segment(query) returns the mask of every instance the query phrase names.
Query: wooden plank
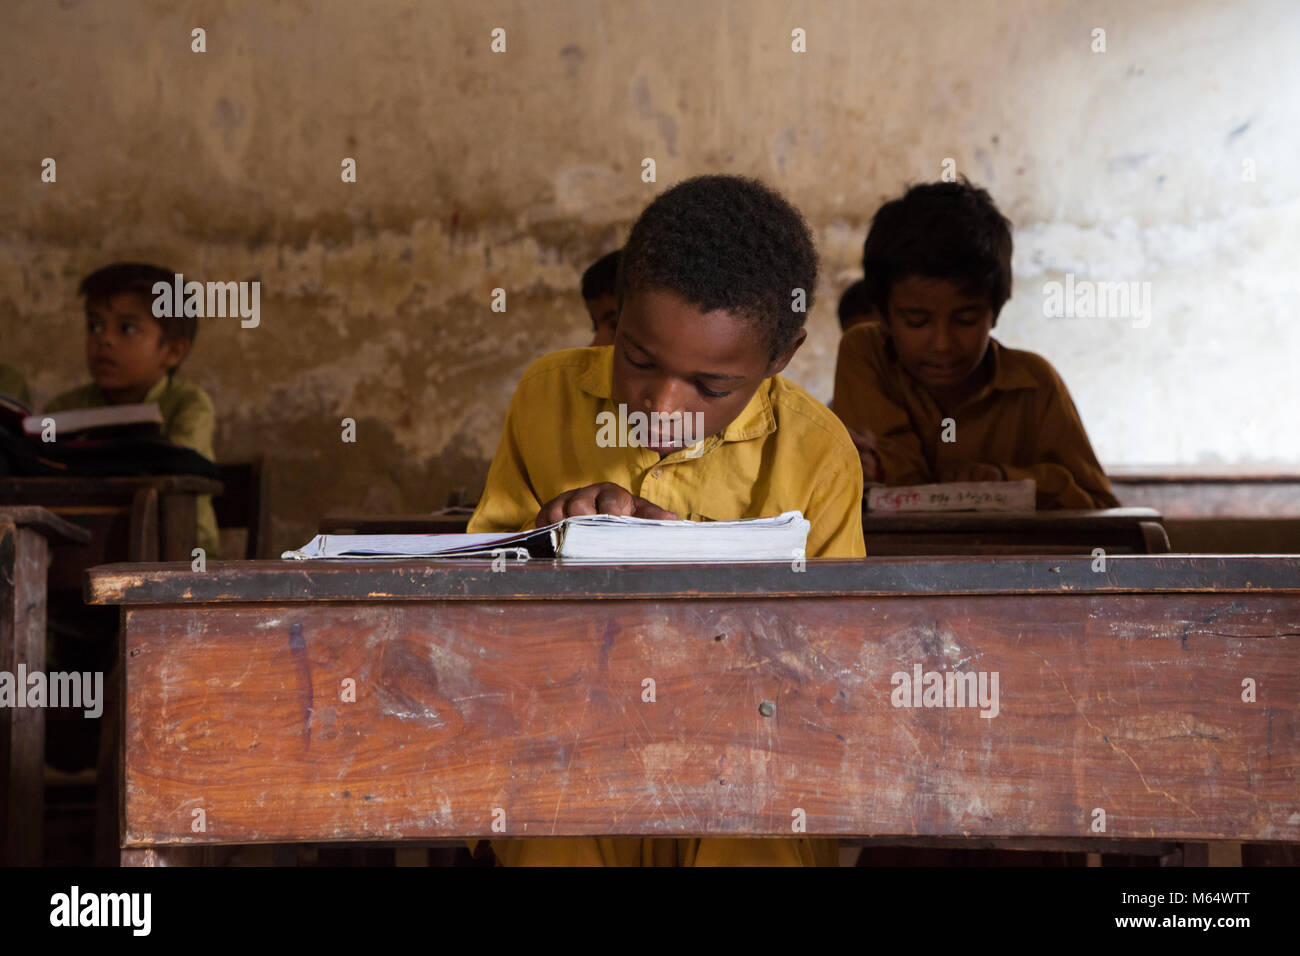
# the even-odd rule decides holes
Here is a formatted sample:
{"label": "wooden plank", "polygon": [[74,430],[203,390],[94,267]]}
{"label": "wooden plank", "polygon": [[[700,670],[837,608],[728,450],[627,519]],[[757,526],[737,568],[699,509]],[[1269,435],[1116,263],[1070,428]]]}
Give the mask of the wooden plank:
{"label": "wooden plank", "polygon": [[318,526],[318,534],[419,534],[464,533],[472,513],[448,514],[388,514],[366,515],[332,515],[321,519]]}
{"label": "wooden plank", "polygon": [[179,493],[220,495],[222,488],[220,481],[195,475],[152,475],[148,476],[15,477],[0,477],[0,504],[23,504],[65,500],[74,504],[94,500],[112,499],[129,502],[139,487],[146,485],[156,488],[160,495]]}
{"label": "wooden plank", "polygon": [[[1296,592],[941,595],[942,577],[928,587],[886,596],[715,599],[316,602],[132,607],[126,613],[125,845],[422,839],[560,835],[789,835],[801,810],[809,834],[1264,841],[1300,841],[1300,596]],[[982,718],[979,708],[896,708],[892,675],[916,669],[998,673],[997,717]],[[1258,702],[1241,701],[1244,678],[1256,682]],[[655,701],[642,700],[647,677],[655,681]],[[344,700],[347,679],[356,682],[356,702]],[[1107,815],[1105,832],[1093,830],[1099,808]]]}
{"label": "wooden plank", "polygon": [[45,508],[36,506],[0,506],[0,516],[9,521],[16,526],[30,528],[51,543],[85,544],[89,542],[91,536],[86,530],[75,524],[58,516]]}
{"label": "wooden plank", "polygon": [[808,560],[801,571],[782,563],[702,565],[578,565],[544,559],[509,565],[505,572],[494,572],[490,561],[359,561],[347,560],[211,562],[204,572],[192,572],[190,564],[118,564],[95,567],[86,573],[86,603],[135,605],[203,602],[207,603],[450,600],[624,599],[662,597],[747,599],[766,596],[934,594],[1045,594],[1229,592],[1300,592],[1300,556],[1204,556],[1166,555],[1108,557],[1103,570],[1091,557],[1064,556],[1050,559],[1023,557],[886,558],[859,560]]}
{"label": "wooden plank", "polygon": [[923,555],[1092,554],[1098,547],[1108,554],[1168,553],[1168,541],[1160,530],[1161,514],[1149,508],[1118,508],[1086,511],[903,513],[864,513],[863,530],[868,555]]}
{"label": "wooden plank", "polygon": [[1133,530],[1140,521],[1161,521],[1160,512],[1149,508],[1117,508],[1090,510],[1025,512],[908,512],[866,513],[863,527],[882,532],[932,532],[945,533],[1008,532],[1019,531],[1047,535],[1063,532]]}

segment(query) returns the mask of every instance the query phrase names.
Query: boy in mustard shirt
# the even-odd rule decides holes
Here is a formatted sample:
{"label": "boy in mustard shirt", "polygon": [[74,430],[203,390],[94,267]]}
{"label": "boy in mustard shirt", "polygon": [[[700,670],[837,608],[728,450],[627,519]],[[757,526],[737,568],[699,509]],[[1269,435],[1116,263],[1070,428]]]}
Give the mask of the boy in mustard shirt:
{"label": "boy in mustard shirt", "polygon": [[[117,262],[85,276],[77,290],[85,299],[87,364],[93,383],[61,393],[48,404],[46,412],[124,404],[157,403],[163,418],[162,433],[171,443],[193,449],[213,461],[214,408],[210,397],[199,386],[175,380],[173,374],[191,350],[197,331],[197,317],[185,315],[177,302],[171,310],[173,317],[154,317],[154,283],[163,281],[171,289],[174,277],[170,271],[153,265]],[[220,556],[219,539],[211,495],[198,497],[196,539],[209,560]]]}
{"label": "boy in mustard shirt", "polygon": [[1118,506],[1065,385],[1049,362],[1034,353],[1006,348],[990,337],[1001,308],[1011,295],[1011,228],[986,191],[964,181],[916,186],[878,210],[864,246],[864,275],[883,322],[852,326],[840,340],[832,407],[849,429],[859,450],[866,479],[894,486],[953,481],[1035,480],[1039,509],[1092,509]]}
{"label": "boy in mustard shirt", "polygon": [[[697,520],[756,518],[798,509],[810,521],[807,557],[864,557],[861,519],[862,471],[853,445],[840,421],[803,389],[779,375],[806,337],[800,304],[810,305],[817,272],[816,253],[806,223],[789,203],[759,182],[732,176],[704,176],[684,181],[658,197],[639,217],[623,250],[618,295],[620,308],[613,346],[556,351],[532,363],[519,382],[470,532],[517,531],[577,515],[597,513]],[[747,840],[535,839],[493,842],[498,858],[508,865],[769,864],[835,864],[835,840]],[[619,413],[638,411],[700,423],[698,430],[660,426],[641,447],[598,441],[598,415]]]}

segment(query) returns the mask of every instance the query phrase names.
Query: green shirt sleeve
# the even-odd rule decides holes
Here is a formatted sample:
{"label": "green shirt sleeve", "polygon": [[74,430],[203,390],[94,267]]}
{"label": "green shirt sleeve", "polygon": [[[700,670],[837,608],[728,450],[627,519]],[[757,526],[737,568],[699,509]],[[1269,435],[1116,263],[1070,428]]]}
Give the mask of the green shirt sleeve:
{"label": "green shirt sleeve", "polygon": [[0,364],[0,393],[9,396],[30,407],[31,402],[30,395],[25,379],[16,369],[8,365]]}

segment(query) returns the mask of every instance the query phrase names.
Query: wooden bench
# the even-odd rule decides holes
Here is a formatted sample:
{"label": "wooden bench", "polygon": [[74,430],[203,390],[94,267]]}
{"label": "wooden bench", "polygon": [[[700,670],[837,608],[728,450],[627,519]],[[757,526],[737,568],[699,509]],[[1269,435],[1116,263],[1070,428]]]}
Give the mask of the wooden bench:
{"label": "wooden bench", "polygon": [[32,505],[44,508],[91,531],[93,540],[76,551],[69,545],[55,553],[55,575],[78,590],[82,571],[89,566],[126,559],[142,561],[189,561],[194,544],[197,496],[222,494],[221,482],[193,475],[162,475],[121,477],[0,477],[0,506]]}
{"label": "wooden bench", "polygon": [[[126,682],[122,862],[177,864],[210,845],[308,842],[424,844],[469,838],[611,835],[790,836],[802,822],[809,836],[1020,840],[1025,846],[1071,840],[1101,848],[1117,841],[1300,841],[1295,782],[1300,771],[1300,557],[1117,556],[1098,574],[1089,556],[809,561],[802,572],[785,565],[571,566],[540,560],[494,572],[490,562],[216,562],[198,574],[185,565],[109,565],[88,572],[86,600],[123,607]],[[985,674],[988,707],[899,707],[902,679],[917,671]]]}
{"label": "wooden bench", "polygon": [[[39,507],[0,507],[0,672],[13,677],[16,692],[26,694],[27,687],[16,684],[20,666],[27,674],[46,672],[46,588],[53,544],[86,545],[91,533]],[[45,709],[39,708],[0,706],[0,866],[41,865],[44,806],[44,779]]]}
{"label": "wooden bench", "polygon": [[1011,513],[981,512],[921,513],[865,513],[863,521],[867,555],[977,555],[1020,554],[1088,554],[1100,547],[1107,555],[1169,553],[1170,547],[1160,513],[1150,508],[1120,508],[1116,509]]}

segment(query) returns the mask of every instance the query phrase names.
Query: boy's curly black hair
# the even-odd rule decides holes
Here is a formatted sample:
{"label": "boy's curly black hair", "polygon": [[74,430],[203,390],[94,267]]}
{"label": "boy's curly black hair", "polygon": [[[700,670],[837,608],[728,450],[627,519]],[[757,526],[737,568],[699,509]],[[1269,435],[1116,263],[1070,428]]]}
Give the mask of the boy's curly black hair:
{"label": "boy's curly black hair", "polygon": [[[705,175],[686,180],[665,191],[644,210],[632,228],[622,256],[619,275],[619,304],[630,294],[650,290],[672,292],[704,312],[723,309],[753,323],[773,359],[789,346],[805,323],[806,309],[811,308],[817,276],[817,256],[810,230],[800,213],[775,191],[754,179],[728,175]],[[794,311],[801,299],[805,311]]]}
{"label": "boy's curly black hair", "polygon": [[[112,263],[85,276],[79,284],[78,293],[84,297],[86,304],[105,301],[114,295],[128,293],[143,296],[150,305],[149,315],[153,316],[152,306],[155,299],[153,288],[156,283],[162,282],[167,285],[169,298],[173,299],[174,273],[162,267],[141,263]],[[197,334],[197,317],[184,315],[183,301],[171,301],[171,317],[154,317],[162,329],[161,342],[182,340],[193,342]]]}
{"label": "boy's curly black hair", "polygon": [[854,316],[871,314],[876,308],[866,282],[860,279],[849,285],[842,294],[837,307],[837,314],[842,330],[847,320]]}
{"label": "boy's curly black hair", "polygon": [[892,283],[912,275],[952,280],[989,300],[995,321],[1011,292],[1012,240],[1010,222],[1001,214],[988,192],[963,178],[958,182],[942,182],[911,186],[903,196],[885,203],[876,213],[864,245],[863,267],[870,294],[881,315],[885,317]]}
{"label": "boy's curly black hair", "polygon": [[584,300],[591,301],[606,295],[617,294],[617,274],[622,249],[605,254],[586,269],[581,280],[581,293]]}

